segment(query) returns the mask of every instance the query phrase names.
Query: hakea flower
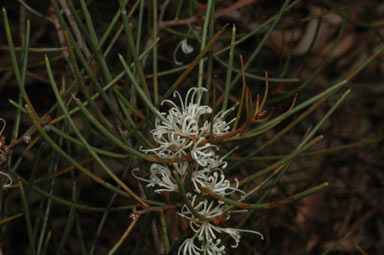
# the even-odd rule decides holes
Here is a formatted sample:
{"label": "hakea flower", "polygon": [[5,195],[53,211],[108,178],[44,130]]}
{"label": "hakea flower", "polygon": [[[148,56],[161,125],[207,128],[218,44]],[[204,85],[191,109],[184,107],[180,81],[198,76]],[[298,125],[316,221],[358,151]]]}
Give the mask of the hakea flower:
{"label": "hakea flower", "polygon": [[[153,190],[157,193],[161,193],[162,191],[166,191],[171,192],[178,191],[178,187],[174,179],[170,170],[167,165],[155,164],[151,164],[150,171],[150,179],[141,178],[134,173],[140,169],[137,168],[132,170],[133,176],[139,180],[143,181],[148,183],[146,187],[154,187],[159,186],[160,188]],[[183,161],[185,162],[172,163],[172,167],[177,171],[180,176],[185,176],[187,170],[189,165],[187,161]]]}
{"label": "hakea flower", "polygon": [[171,172],[168,168],[167,166],[158,164],[152,164],[150,168],[150,179],[146,179],[139,177],[134,172],[140,170],[137,168],[132,170],[132,175],[139,180],[146,182],[148,182],[147,187],[153,187],[157,186],[161,187],[154,190],[156,193],[160,193],[163,191],[173,192],[178,191],[178,187],[173,178]]}
{"label": "hakea flower", "polygon": [[216,156],[215,158],[215,153],[212,148],[213,147],[217,147],[210,144],[211,143],[206,143],[202,145],[201,144],[206,141],[204,137],[199,137],[195,144],[194,145],[191,151],[191,155],[194,160],[200,165],[203,166],[203,167],[213,163],[214,160],[215,162]]}
{"label": "hakea flower", "polygon": [[[214,115],[212,131],[213,136],[221,136],[229,133],[230,131],[230,125],[234,122],[236,118],[234,118],[228,122],[225,119],[225,118],[228,114],[234,110],[234,108],[230,108],[229,110],[223,111],[223,110]],[[210,125],[212,124],[207,122],[203,124],[206,125],[208,125],[203,128],[205,130],[210,130]]]}
{"label": "hakea flower", "polygon": [[[192,173],[192,175],[191,180],[194,186],[196,192],[199,193],[201,192],[198,186],[208,187],[216,186],[216,181],[219,179],[210,177],[211,174],[216,171],[221,171],[222,175],[223,174],[222,169],[226,169],[227,163],[224,159],[237,148],[234,148],[234,149],[227,153],[224,157],[220,157],[216,155],[211,157],[209,160],[207,166],[200,170],[198,165],[195,170]],[[237,184],[235,189],[237,189],[238,185]]]}
{"label": "hakea flower", "polygon": [[8,180],[8,182],[2,186],[4,187],[2,188],[7,188],[11,186],[13,182],[12,178],[11,177],[11,176],[6,173],[2,171],[0,171],[0,175],[1,175],[5,176]]}
{"label": "hakea flower", "polygon": [[179,61],[178,62],[176,55],[180,47],[181,47],[182,52],[187,55],[188,54],[192,53],[194,50],[194,48],[190,45],[188,44],[187,39],[186,37],[185,39],[181,40],[176,47],[173,54],[173,60],[176,65],[181,65],[184,63]]}
{"label": "hakea flower", "polygon": [[187,238],[179,248],[177,255],[189,255],[187,254],[194,255],[200,255],[203,250],[196,245],[195,245],[194,241],[195,241],[194,237],[192,238]]}
{"label": "hakea flower", "polygon": [[[209,255],[220,255],[225,254],[225,247],[221,242],[220,236],[226,234],[233,238],[236,243],[231,247],[237,247],[241,237],[240,232],[246,232],[258,234],[263,239],[263,235],[256,231],[221,227],[220,223],[228,220],[231,213],[240,212],[231,210],[227,212],[229,206],[224,201],[211,199],[201,199],[196,194],[204,194],[209,191],[224,197],[229,196],[236,192],[246,195],[243,191],[238,188],[239,184],[235,178],[235,185],[231,185],[223,171],[227,166],[226,158],[237,148],[230,150],[223,158],[215,154],[220,148],[213,142],[224,139],[229,133],[232,137],[235,133],[231,134],[231,124],[236,120],[225,121],[226,117],[234,108],[216,113],[212,121],[204,120],[201,116],[212,113],[211,107],[201,104],[203,92],[208,91],[204,88],[190,88],[183,100],[179,92],[175,91],[173,96],[179,99],[179,104],[167,99],[161,103],[170,105],[170,109],[166,112],[159,113],[165,118],[155,118],[155,129],[150,130],[157,147],[149,149],[140,149],[146,153],[152,153],[161,158],[187,158],[183,162],[164,164],[151,164],[149,179],[140,178],[134,173],[139,169],[135,169],[131,172],[137,179],[148,183],[146,187],[152,187],[156,193],[167,192],[178,192],[179,188],[171,172],[176,171],[181,178],[182,184],[187,186],[190,179],[193,193],[186,193],[194,212],[193,214],[187,205],[183,206],[178,214],[189,221],[189,225],[194,233],[192,237],[186,239],[179,248],[178,255],[196,255],[200,254]],[[195,217],[194,213],[201,215],[207,220],[205,221]],[[192,159],[194,162],[187,161]]]}
{"label": "hakea flower", "polygon": [[204,247],[204,254],[211,255],[222,255],[226,253],[225,251],[225,247],[226,246],[222,245],[220,247],[221,239],[216,239],[216,242],[212,241],[207,243]]}
{"label": "hakea flower", "polygon": [[196,234],[195,236],[191,238],[187,238],[179,248],[177,255],[199,255],[203,254],[210,255],[221,255],[225,254],[225,246],[223,245],[220,246],[221,241],[220,239],[216,239],[216,241],[212,241],[205,244],[203,249],[198,247],[199,246],[195,244],[196,240],[195,241]]}
{"label": "hakea flower", "polygon": [[200,118],[202,115],[211,113],[212,109],[208,106],[200,105],[202,96],[202,93],[208,91],[204,88],[199,88],[195,87],[188,90],[184,102],[179,92],[175,91],[174,93],[174,97],[178,97],[180,101],[180,109],[173,101],[166,99],[161,104],[168,103],[172,106],[165,118],[170,122],[165,124],[165,121],[161,121],[161,126],[166,127],[171,127],[173,131],[178,133],[182,136],[187,137],[191,137],[196,136],[200,134],[206,130],[199,129],[200,122]]}
{"label": "hakea flower", "polygon": [[[193,195],[190,193],[187,194],[188,197],[192,197],[191,201],[191,205],[193,206],[197,213],[201,214],[202,215],[206,218],[208,219],[212,219],[218,216],[223,215],[223,212],[226,206],[225,204],[219,203],[215,206],[215,201],[208,201],[207,199],[200,201],[196,203],[197,195]],[[181,211],[184,215],[188,215],[193,216],[193,214],[192,214],[187,206],[184,206]]]}
{"label": "hakea flower", "polygon": [[205,186],[205,184],[208,180],[209,173],[211,172],[211,169],[207,168],[203,168],[203,169],[193,171],[192,175],[191,180],[194,186],[194,190],[198,193],[201,193],[199,186]]}
{"label": "hakea flower", "polygon": [[232,187],[230,181],[226,179],[226,178],[224,174],[221,169],[216,169],[207,179],[207,180],[202,186],[221,196],[227,196],[237,191],[245,195],[245,192],[239,189],[238,188],[239,184],[237,179],[235,179],[236,185],[235,187]]}
{"label": "hakea flower", "polygon": [[233,245],[230,246],[233,248],[237,248],[240,241],[241,235],[240,237],[240,232],[252,233],[255,234],[259,235],[261,240],[264,240],[264,237],[260,232],[256,231],[243,229],[225,228],[221,228],[221,230],[225,233],[229,235],[234,239],[236,243]]}
{"label": "hakea flower", "polygon": [[151,149],[140,149],[146,153],[152,153],[156,154],[159,158],[172,158],[176,157],[185,156],[188,152],[187,150],[193,145],[193,141],[191,139],[181,136],[177,133],[171,130],[173,128],[166,128],[160,125],[160,120],[156,118],[155,124],[157,128],[151,131],[154,139],[159,146],[159,147]]}
{"label": "hakea flower", "polygon": [[180,176],[185,176],[187,170],[189,166],[189,163],[187,161],[183,161],[183,162],[176,163],[172,163],[173,168],[176,169],[176,170]]}
{"label": "hakea flower", "polygon": [[192,174],[191,180],[194,186],[194,190],[198,193],[202,193],[201,192],[200,186],[208,189],[217,194],[222,196],[226,196],[230,195],[235,192],[239,192],[245,195],[245,192],[239,189],[238,188],[239,184],[237,179],[235,179],[236,184],[233,188],[229,180],[227,180],[222,170],[218,168],[214,169],[205,168],[203,169],[194,171]]}
{"label": "hakea flower", "polygon": [[[164,100],[162,104],[168,103],[171,107],[166,113],[162,112],[163,119],[155,118],[155,128],[151,131],[153,138],[158,145],[158,147],[150,149],[141,149],[146,153],[153,153],[161,158],[173,158],[182,157],[190,154],[193,159],[200,165],[204,167],[210,164],[214,164],[217,158],[213,149],[215,146],[207,141],[211,131],[210,122],[206,120],[203,124],[202,115],[213,113],[211,107],[205,105],[201,105],[202,93],[208,91],[204,88],[197,88],[195,87],[188,90],[184,100],[182,98],[179,92],[175,91],[173,96],[179,99],[179,106],[174,102],[168,99]],[[220,112],[214,117],[212,131],[214,136],[218,136],[226,134],[230,131],[230,125],[234,120],[226,122],[225,117],[232,109]]]}
{"label": "hakea flower", "polygon": [[214,159],[209,162],[210,164],[207,166],[211,169],[218,169],[216,168],[225,169],[227,167],[228,163],[225,161],[223,160],[225,159],[236,150],[239,148],[237,146],[234,148],[225,155],[224,156],[220,158],[219,156],[215,156]]}
{"label": "hakea flower", "polygon": [[[241,236],[240,233],[243,232],[251,233],[259,235],[262,240],[264,238],[262,234],[256,231],[251,230],[228,228],[221,227],[212,223],[212,221],[203,221],[196,219],[192,213],[186,205],[185,205],[178,214],[184,218],[189,219],[191,229],[195,232],[194,236],[188,240],[189,244],[194,244],[194,240],[197,236],[198,241],[202,243],[203,245],[204,254],[225,254],[223,246],[218,246],[221,242],[219,235],[224,233],[227,234],[235,240],[235,244],[230,247],[236,248],[240,241]],[[204,200],[197,202],[196,203],[197,197],[196,195],[187,194],[190,198],[192,195],[191,204],[196,211],[196,212],[200,214],[206,218],[215,222],[214,219],[224,217],[225,220],[228,220],[230,216],[228,215],[224,215],[224,210],[228,206],[219,202]],[[192,253],[183,253],[186,254],[194,254]],[[181,246],[179,250],[180,253]]]}

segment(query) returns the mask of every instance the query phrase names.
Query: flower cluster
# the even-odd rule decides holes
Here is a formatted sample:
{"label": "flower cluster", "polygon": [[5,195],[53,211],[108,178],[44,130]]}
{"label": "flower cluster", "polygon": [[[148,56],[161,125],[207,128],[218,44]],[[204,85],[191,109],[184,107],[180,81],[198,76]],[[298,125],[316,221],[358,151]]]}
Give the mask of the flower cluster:
{"label": "flower cluster", "polygon": [[[184,187],[191,187],[186,195],[187,202],[178,214],[189,221],[190,228],[194,233],[192,237],[186,239],[179,248],[178,254],[194,255],[201,254],[219,255],[225,253],[225,248],[220,239],[221,234],[227,234],[234,239],[235,243],[232,247],[237,247],[240,240],[240,232],[249,232],[257,234],[264,238],[259,232],[247,230],[219,227],[220,223],[228,220],[232,211],[227,210],[229,206],[221,200],[215,200],[203,195],[202,187],[221,196],[230,196],[235,192],[241,195],[246,194],[239,189],[237,179],[232,183],[227,179],[223,171],[228,164],[224,160],[232,151],[222,157],[215,153],[220,149],[211,141],[222,136],[230,135],[230,126],[234,119],[228,122],[224,119],[233,109],[218,112],[213,118],[211,122],[207,120],[212,111],[211,107],[201,104],[203,92],[207,89],[194,87],[187,92],[184,101],[178,91],[174,92],[174,96],[180,100],[179,106],[170,100],[165,100],[161,103],[170,105],[169,111],[160,113],[164,118],[155,118],[155,128],[151,131],[153,138],[158,146],[151,149],[141,149],[146,153],[150,153],[165,159],[186,159],[184,160],[175,160],[175,163],[163,164],[151,164],[149,180],[137,176],[137,168],[132,173],[138,179],[148,183],[146,187],[152,187],[156,193],[167,192],[179,192],[180,184]],[[178,185],[174,173],[182,181]]]}

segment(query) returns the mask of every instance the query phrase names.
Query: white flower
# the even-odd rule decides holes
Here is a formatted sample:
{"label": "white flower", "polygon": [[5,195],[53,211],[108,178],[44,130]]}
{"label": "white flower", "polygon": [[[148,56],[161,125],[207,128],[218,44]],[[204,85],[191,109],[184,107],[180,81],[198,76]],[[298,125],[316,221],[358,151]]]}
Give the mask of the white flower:
{"label": "white flower", "polygon": [[[185,204],[178,214],[189,221],[190,227],[194,233],[193,237],[186,239],[179,248],[178,255],[196,255],[200,254],[209,255],[225,255],[225,247],[221,242],[220,235],[228,234],[236,241],[232,247],[237,247],[241,237],[240,232],[254,233],[264,237],[257,231],[219,227],[220,223],[229,219],[231,213],[240,212],[232,210],[225,212],[228,205],[223,201],[210,198],[206,200],[205,193],[200,197],[196,196],[201,193],[203,187],[223,197],[228,196],[235,192],[245,193],[238,188],[239,184],[236,178],[234,187],[225,176],[223,171],[227,166],[227,162],[223,160],[233,152],[235,148],[222,157],[218,156],[215,152],[219,150],[218,146],[212,143],[224,139],[231,132],[230,126],[235,120],[225,121],[226,116],[234,109],[218,112],[213,118],[212,122],[202,119],[203,115],[212,113],[211,107],[201,104],[203,92],[208,91],[204,88],[193,88],[189,89],[184,99],[176,90],[172,96],[178,98],[179,104],[169,99],[163,100],[161,104],[170,104],[168,112],[161,112],[161,118],[155,118],[155,129],[150,131],[158,147],[149,149],[140,149],[146,153],[152,153],[161,158],[186,158],[183,162],[164,164],[152,164],[150,168],[150,178],[146,179],[136,176],[135,169],[131,172],[137,179],[147,182],[147,187],[154,187],[154,191],[158,193],[163,191],[172,192],[178,192],[178,186],[172,175],[172,170],[177,171],[183,183],[188,184],[189,177],[193,185],[194,194],[188,193],[186,195],[193,209]],[[196,218],[196,213],[204,217],[206,221]],[[191,159],[195,162],[187,162]]]}
{"label": "white flower", "polygon": [[193,52],[194,50],[194,48],[190,45],[188,44],[187,39],[186,37],[185,39],[184,39],[178,43],[173,54],[173,59],[176,65],[181,65],[184,63],[177,60],[176,55],[180,47],[181,47],[183,53],[185,54],[189,54]]}
{"label": "white flower", "polygon": [[256,231],[243,229],[225,228],[220,228],[223,232],[229,234],[235,241],[236,242],[235,245],[231,245],[232,248],[236,248],[238,245],[240,241],[241,235],[240,237],[240,232],[244,232],[256,234],[260,236],[261,240],[264,240],[264,237],[260,232]]}
{"label": "white flower", "polygon": [[[155,118],[155,128],[151,131],[153,138],[158,145],[158,147],[150,149],[141,149],[146,153],[153,153],[161,158],[174,158],[186,156],[190,154],[195,161],[200,165],[204,167],[209,166],[213,168],[222,166],[226,167],[226,162],[222,162],[216,154],[213,148],[218,146],[209,143],[207,139],[210,134],[210,123],[201,119],[202,115],[212,113],[212,109],[206,105],[201,105],[202,93],[208,91],[204,88],[192,87],[187,93],[183,101],[179,92],[175,91],[173,96],[179,98],[179,106],[174,102],[168,99],[163,100],[162,104],[168,103],[171,107],[166,113],[162,112],[164,119]],[[225,122],[225,117],[232,109],[225,111],[221,111],[214,117],[212,129],[215,136],[220,136],[230,132],[230,125],[234,119],[229,122]]]}
{"label": "white flower", "polygon": [[215,136],[219,136],[224,135],[230,132],[230,125],[234,122],[236,118],[233,118],[231,121],[227,122],[225,120],[225,116],[230,112],[234,110],[234,108],[231,108],[225,111],[221,111],[214,116],[213,125],[213,135]]}
{"label": "white flower", "polygon": [[207,167],[211,169],[217,169],[215,168],[225,169],[227,166],[229,164],[225,161],[223,160],[226,158],[237,149],[239,148],[237,147],[235,147],[225,155],[222,157],[221,158],[217,155],[213,156],[208,163],[208,165]]}
{"label": "white flower", "polygon": [[[191,193],[187,193],[187,197],[192,197],[191,201],[191,204],[196,211],[200,214],[209,219],[211,219],[215,218],[215,217],[223,214],[223,211],[226,206],[225,204],[219,203],[215,206],[215,201],[208,201],[207,199],[200,201],[196,203],[197,194],[192,196],[192,194]],[[192,213],[186,205],[184,205],[181,210],[181,215],[180,213],[178,214],[184,217],[185,216],[189,219],[193,218],[193,214]]]}
{"label": "white flower", "polygon": [[145,179],[137,176],[134,172],[140,169],[137,168],[132,170],[132,174],[138,179],[145,182],[148,182],[147,187],[153,187],[158,186],[161,187],[154,190],[157,193],[161,193],[162,191],[166,191],[171,192],[178,191],[178,187],[176,183],[175,183],[171,174],[171,171],[166,166],[158,164],[152,164],[150,168],[150,179]]}
{"label": "white flower", "polygon": [[1,175],[5,176],[8,180],[8,183],[4,184],[3,187],[3,188],[7,188],[11,186],[13,182],[12,178],[11,177],[11,176],[6,173],[2,171],[0,171],[0,175]]}
{"label": "white flower", "polygon": [[202,145],[201,144],[206,141],[204,137],[199,137],[197,141],[195,143],[191,151],[191,155],[194,160],[200,165],[204,167],[211,163],[216,160],[214,151],[212,149],[213,145],[209,144],[211,143],[206,143]]}
{"label": "white flower", "polygon": [[191,138],[198,135],[202,135],[201,132],[206,130],[199,130],[200,118],[202,115],[211,113],[212,109],[208,106],[200,105],[202,96],[202,93],[208,91],[204,88],[199,88],[195,87],[188,90],[187,94],[184,101],[183,101],[181,96],[179,92],[175,91],[174,93],[174,97],[178,97],[180,102],[180,108],[172,101],[167,99],[163,100],[162,104],[169,103],[172,107],[166,115],[166,119],[170,122],[166,123],[162,120],[159,127],[168,128],[168,132],[175,132],[184,137],[189,137]]}
{"label": "white flower", "polygon": [[195,243],[195,239],[197,235],[196,234],[191,238],[187,238],[178,249],[178,255],[198,255],[202,254],[211,255],[221,255],[225,254],[225,246],[223,245],[220,246],[221,241],[220,239],[212,240],[206,243],[203,247],[204,248],[199,248]]}
{"label": "white flower", "polygon": [[196,192],[199,193],[201,192],[198,186],[199,185],[204,186],[205,184],[208,180],[208,176],[211,171],[211,169],[207,168],[203,168],[205,169],[197,170],[193,171],[192,175],[191,180],[194,186]]}
{"label": "white flower", "polygon": [[[196,219],[189,209],[185,204],[178,215],[190,220],[190,227],[195,233],[193,238],[198,237],[198,240],[205,244],[203,248],[205,253],[214,255],[225,254],[223,246],[217,246],[220,244],[220,240],[218,237],[219,234],[225,233],[231,236],[235,240],[235,244],[230,247],[236,248],[240,241],[241,237],[240,232],[244,232],[251,233],[259,235],[261,239],[264,239],[263,235],[259,232],[251,230],[242,229],[226,228],[220,227],[211,223],[211,221],[203,221]],[[206,199],[196,203],[197,197],[196,195],[192,196],[189,192],[187,196],[192,198],[190,202],[193,207],[197,212],[203,216],[213,221],[218,217],[224,217],[225,220],[228,220],[230,216],[223,213],[227,205],[221,202],[210,201],[206,200]]]}
{"label": "white flower", "polygon": [[225,250],[225,246],[223,245],[219,246],[219,245],[221,242],[221,240],[220,239],[216,239],[216,242],[212,241],[207,243],[204,247],[204,254],[211,255],[222,255],[226,253]]}
{"label": "white flower", "polygon": [[[217,239],[215,232],[219,233],[221,232],[219,227],[215,226],[212,224],[208,222],[202,222],[196,230],[194,230],[197,234],[198,232],[198,239],[201,241],[205,240],[205,242],[211,242]],[[198,225],[197,223],[194,224]]]}
{"label": "white flower", "polygon": [[[192,213],[186,205],[184,205],[179,215],[190,220],[190,225],[191,229],[195,232],[195,236],[197,236],[200,241],[210,242],[217,239],[215,232],[220,233],[221,231],[220,229],[209,222],[201,221],[195,219]],[[198,202],[196,202],[197,195],[193,196],[190,193],[186,195],[190,197],[192,196],[191,205],[193,206],[197,213],[209,219],[213,219],[218,216],[223,215],[223,211],[226,205],[221,203],[217,203],[214,201],[203,200]]]}
{"label": "white flower", "polygon": [[[204,169],[197,171],[194,172],[191,179],[197,193],[200,193],[199,185],[206,188],[211,190],[213,192],[224,196],[230,194],[234,192],[232,187],[231,186],[229,181],[225,179],[225,177],[221,170],[219,169],[212,170],[208,168],[204,168]],[[231,191],[227,193],[227,189],[231,189]]]}
{"label": "white flower", "polygon": [[[208,222],[202,222],[200,225],[199,223],[195,221],[190,225],[195,226],[191,229],[197,234],[197,236],[200,241],[204,241],[208,244],[213,244],[215,240],[221,240],[217,238],[217,234],[224,233],[228,234],[229,235],[235,240],[235,244],[230,246],[233,248],[237,248],[241,238],[240,232],[244,232],[251,233],[259,235],[262,240],[264,239],[263,235],[259,232],[251,230],[242,229],[226,228],[219,227],[212,224]],[[220,250],[220,248],[216,246],[217,249]],[[217,244],[221,242],[216,242],[216,244]],[[212,245],[211,249],[211,251],[213,247]],[[205,246],[204,249],[206,248]]]}
{"label": "white flower", "polygon": [[189,165],[187,161],[183,161],[183,162],[176,163],[172,163],[173,167],[176,169],[180,176],[184,176],[187,170]]}
{"label": "white flower", "polygon": [[207,167],[200,170],[193,171],[192,175],[191,180],[194,186],[194,190],[198,193],[201,193],[199,186],[206,188],[217,194],[222,196],[226,196],[230,195],[235,192],[239,192],[245,195],[245,192],[239,189],[238,188],[239,184],[237,179],[235,179],[236,184],[233,188],[229,180],[227,180],[222,170],[218,168],[212,169]]}
{"label": "white flower", "polygon": [[148,187],[153,187],[157,185],[164,188],[160,189],[155,189],[155,192],[159,193],[162,191],[176,191],[178,190],[178,186],[174,182],[172,179],[173,178],[170,170],[166,167],[162,165],[158,164],[152,164],[150,169],[151,175],[150,177],[151,181],[147,186]]}
{"label": "white flower", "polygon": [[[212,160],[216,153],[210,148],[214,146],[209,143],[206,143],[206,138],[209,134],[209,125],[207,120],[203,126],[201,118],[202,115],[211,113],[212,109],[208,106],[200,105],[203,92],[207,92],[205,88],[192,88],[188,90],[184,101],[179,92],[175,91],[173,96],[178,98],[180,102],[180,106],[176,105],[173,101],[167,99],[162,102],[162,104],[167,103],[171,105],[171,107],[167,113],[161,113],[164,117],[164,119],[155,118],[155,128],[151,131],[153,138],[159,146],[152,149],[141,149],[146,153],[153,153],[162,158],[173,158],[185,156],[191,153],[194,160],[196,160],[200,165],[205,166]],[[220,127],[215,128],[220,130]]]}
{"label": "white flower", "polygon": [[181,48],[184,54],[189,54],[193,52],[194,50],[194,48],[192,46],[188,45],[187,38],[186,38],[182,40],[181,43]]}
{"label": "white flower", "polygon": [[195,245],[194,242],[195,237],[191,238],[189,238],[185,240],[181,246],[180,246],[177,254],[180,255],[200,255],[202,250],[202,249]]}
{"label": "white flower", "polygon": [[152,130],[151,132],[153,136],[154,140],[155,140],[159,147],[152,149],[142,149],[145,153],[151,152],[155,154],[162,159],[167,157],[172,158],[178,157],[181,155],[187,155],[187,149],[193,145],[193,141],[191,139],[182,136],[171,127],[168,127],[162,122],[158,119],[155,120],[156,129]]}
{"label": "white flower", "polygon": [[207,179],[207,183],[206,181],[203,186],[207,188],[213,192],[222,196],[227,196],[237,191],[244,195],[246,194],[242,190],[238,189],[238,183],[237,179],[235,179],[236,185],[236,187],[232,187],[229,181],[229,180],[226,179],[224,174],[223,173],[220,169],[216,169]]}

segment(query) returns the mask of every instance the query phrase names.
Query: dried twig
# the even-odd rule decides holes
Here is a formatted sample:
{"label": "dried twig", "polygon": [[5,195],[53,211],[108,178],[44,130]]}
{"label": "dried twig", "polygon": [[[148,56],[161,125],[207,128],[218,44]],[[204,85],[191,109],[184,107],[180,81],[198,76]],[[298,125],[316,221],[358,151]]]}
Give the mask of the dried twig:
{"label": "dried twig", "polygon": [[80,31],[68,6],[65,0],[59,0],[59,2],[67,18],[75,36],[78,43],[79,47],[83,52],[87,59],[88,58],[89,58],[91,54],[84,40]]}

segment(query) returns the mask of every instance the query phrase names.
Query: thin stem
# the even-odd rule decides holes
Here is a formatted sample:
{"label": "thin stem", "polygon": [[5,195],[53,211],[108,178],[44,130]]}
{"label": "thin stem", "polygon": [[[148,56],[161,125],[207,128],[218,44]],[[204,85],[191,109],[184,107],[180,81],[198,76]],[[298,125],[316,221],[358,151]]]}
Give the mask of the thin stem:
{"label": "thin stem", "polygon": [[233,25],[232,30],[231,41],[229,54],[228,67],[226,70],[226,80],[224,94],[222,109],[224,112],[227,108],[228,104],[228,100],[229,96],[232,73],[233,61],[234,51],[235,47],[236,31],[236,27],[237,26]]}
{"label": "thin stem", "polygon": [[175,170],[173,170],[173,174],[174,176],[180,192],[180,194],[184,200],[185,203],[188,208],[193,215],[200,220],[205,222],[209,221],[209,219],[198,213],[192,205],[189,200],[187,196],[183,185],[181,182],[178,172]]}
{"label": "thin stem", "polygon": [[[205,18],[203,26],[201,41],[201,46],[200,51],[202,52],[206,46],[207,37],[209,25],[210,21],[214,21],[210,19],[211,15],[214,11],[214,0],[208,0],[208,2],[206,10]],[[197,87],[201,88],[203,84],[204,68],[204,61],[200,59],[199,63]]]}
{"label": "thin stem", "polygon": [[29,241],[29,248],[31,255],[35,255],[36,253],[35,244],[33,236],[33,232],[30,214],[28,203],[24,190],[23,184],[19,179],[18,184],[20,190],[21,198],[23,206],[26,223],[27,230]]}
{"label": "thin stem", "polygon": [[222,201],[233,206],[245,209],[269,209],[285,205],[313,194],[329,186],[329,182],[324,182],[324,183],[296,194],[283,199],[278,200],[271,202],[256,204],[252,204],[236,201],[238,200],[232,200],[230,199],[217,194],[208,189],[204,187],[200,187],[202,191],[206,193],[210,196],[214,198]]}
{"label": "thin stem", "polygon": [[117,183],[131,196],[139,202],[146,206],[148,205],[144,202],[127,186],[112,172],[91,147],[81,133],[74,122],[65,106],[65,105],[61,97],[55,82],[49,62],[48,57],[46,57],[46,65],[49,78],[59,106],[63,112],[66,117],[66,119],[69,123],[80,140],[84,146],[92,156],[107,173],[111,176],[113,180]]}

